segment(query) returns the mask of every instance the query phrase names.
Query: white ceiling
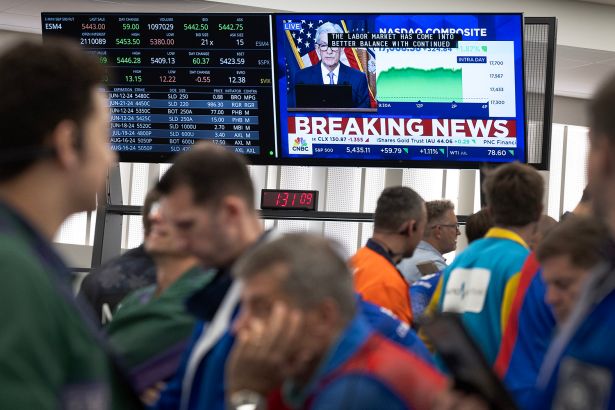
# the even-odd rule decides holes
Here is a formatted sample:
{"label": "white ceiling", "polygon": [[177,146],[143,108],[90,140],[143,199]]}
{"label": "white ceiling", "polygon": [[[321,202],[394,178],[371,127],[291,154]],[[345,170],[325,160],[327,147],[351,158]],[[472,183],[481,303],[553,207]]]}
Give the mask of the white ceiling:
{"label": "white ceiling", "polygon": [[577,0],[579,1],[589,3],[602,4],[611,5],[615,5],[615,0]]}
{"label": "white ceiling", "polygon": [[[44,11],[55,12],[161,12],[211,13],[248,11],[275,11],[273,10],[218,2],[195,0],[0,0],[0,29],[4,30],[35,33],[41,33],[40,13]],[[559,45],[557,49],[555,87],[555,95],[580,98],[589,98],[599,83],[615,70],[615,52]],[[588,3],[595,3],[606,4],[615,6],[615,0],[578,0]]]}

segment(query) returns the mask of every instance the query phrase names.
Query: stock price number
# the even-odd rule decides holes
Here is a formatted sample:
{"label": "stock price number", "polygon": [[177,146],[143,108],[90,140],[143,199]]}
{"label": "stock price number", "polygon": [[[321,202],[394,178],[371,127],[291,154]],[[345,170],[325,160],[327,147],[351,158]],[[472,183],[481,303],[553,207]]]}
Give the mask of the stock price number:
{"label": "stock price number", "polygon": [[386,147],[381,149],[381,152],[385,154],[400,154],[403,152],[402,149],[403,148],[391,147]]}
{"label": "stock price number", "polygon": [[206,31],[210,28],[209,27],[207,23],[190,23],[186,24],[183,24],[183,30],[188,31]]}
{"label": "stock price number", "polygon": [[498,149],[488,149],[487,152],[489,156],[507,156],[507,154],[508,154],[506,150]]}
{"label": "stock price number", "polygon": [[175,64],[176,60],[174,57],[150,57],[150,63],[152,64],[165,65],[169,64],[170,65]]}
{"label": "stock price number", "polygon": [[229,23],[225,24],[221,23],[222,24],[218,24],[218,30],[221,31],[243,31],[244,29],[243,24],[241,23]]}
{"label": "stock price number", "polygon": [[228,79],[229,83],[232,84],[245,84],[246,82],[246,77],[242,76],[229,76]]}
{"label": "stock price number", "polygon": [[115,41],[115,45],[131,46],[136,45],[140,45],[140,38],[134,38],[130,37],[132,38],[116,38]]}
{"label": "stock price number", "polygon": [[220,58],[218,62],[222,65],[244,65],[245,63],[245,58],[234,58],[230,57],[232,58]]}
{"label": "stock price number", "polygon": [[352,147],[347,146],[346,149],[346,153],[355,154],[367,154],[371,153],[371,147],[360,146],[356,146]]}

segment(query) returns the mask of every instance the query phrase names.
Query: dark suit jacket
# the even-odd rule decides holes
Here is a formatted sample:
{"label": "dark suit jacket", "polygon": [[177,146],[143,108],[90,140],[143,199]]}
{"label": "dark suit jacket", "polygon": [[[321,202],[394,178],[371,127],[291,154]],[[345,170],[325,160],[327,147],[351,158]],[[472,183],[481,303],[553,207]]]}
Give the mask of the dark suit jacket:
{"label": "dark suit jacket", "polygon": [[[353,107],[360,108],[370,108],[370,101],[367,80],[365,74],[340,62],[339,76],[337,85],[348,84],[352,86],[352,91]],[[324,84],[322,76],[321,62],[306,68],[301,70],[296,73],[289,95],[288,107],[296,107],[295,92],[295,84]]]}

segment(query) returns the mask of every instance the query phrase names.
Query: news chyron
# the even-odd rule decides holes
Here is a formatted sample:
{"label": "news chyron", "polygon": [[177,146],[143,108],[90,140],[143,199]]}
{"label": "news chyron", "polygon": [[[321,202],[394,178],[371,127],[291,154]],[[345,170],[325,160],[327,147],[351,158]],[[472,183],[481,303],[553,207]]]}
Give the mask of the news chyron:
{"label": "news chyron", "polygon": [[278,14],[276,18],[277,64],[281,69],[277,76],[278,102],[282,157],[345,161],[362,164],[366,161],[424,161],[448,163],[525,162],[525,146],[522,29],[522,14],[392,15],[316,15]]}

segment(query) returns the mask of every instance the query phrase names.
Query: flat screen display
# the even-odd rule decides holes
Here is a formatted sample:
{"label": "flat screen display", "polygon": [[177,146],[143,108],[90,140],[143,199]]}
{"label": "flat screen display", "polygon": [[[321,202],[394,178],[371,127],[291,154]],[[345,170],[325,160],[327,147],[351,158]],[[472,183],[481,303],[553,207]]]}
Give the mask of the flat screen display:
{"label": "flat screen display", "polygon": [[[523,62],[523,19],[521,14],[426,14],[406,15],[276,14],[275,21],[280,157],[287,163],[298,161],[304,164],[374,166],[474,167],[481,163],[494,162],[526,161]],[[340,88],[327,93],[323,91],[326,87]]]}
{"label": "flat screen display", "polygon": [[42,13],[43,36],[59,34],[73,38],[97,57],[110,71],[108,87],[112,119],[110,140],[112,149],[118,152],[121,161],[150,162],[166,162],[176,153],[188,150],[199,140],[209,140],[247,156],[252,163],[268,163],[268,157],[275,157],[275,125],[272,113],[274,102],[272,80],[270,16],[265,14],[252,15],[196,14],[94,14]]}
{"label": "flat screen display", "polygon": [[245,155],[252,164],[402,167],[475,168],[485,163],[527,162],[523,65],[523,18],[521,13],[501,14],[204,14],[42,13],[43,36],[62,35],[73,38],[108,68],[108,94],[112,118],[110,144],[124,162],[168,162],[177,153],[188,150],[197,142],[205,139]]}

